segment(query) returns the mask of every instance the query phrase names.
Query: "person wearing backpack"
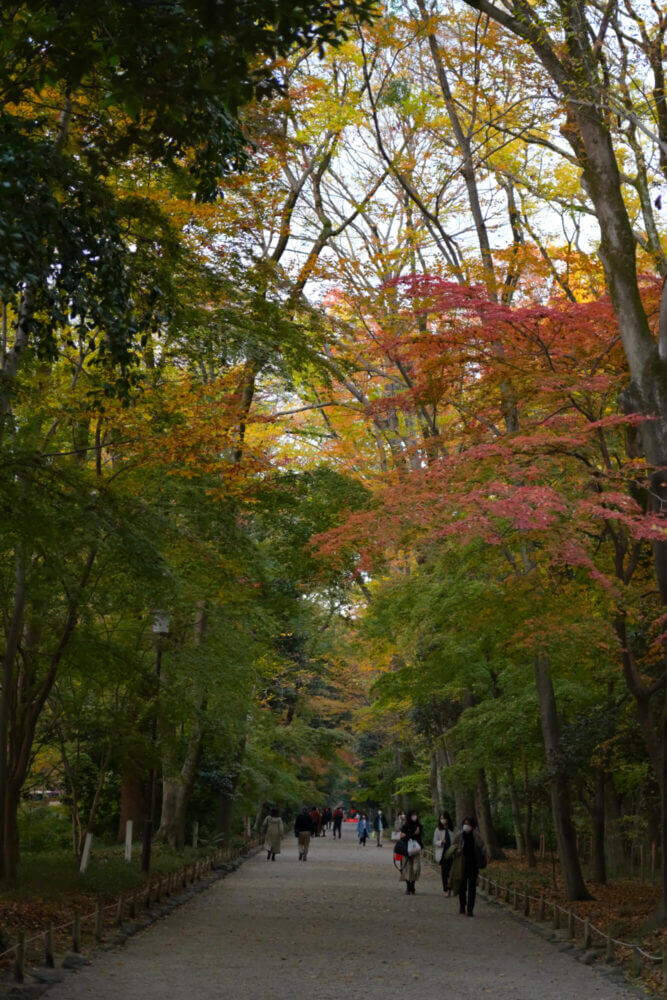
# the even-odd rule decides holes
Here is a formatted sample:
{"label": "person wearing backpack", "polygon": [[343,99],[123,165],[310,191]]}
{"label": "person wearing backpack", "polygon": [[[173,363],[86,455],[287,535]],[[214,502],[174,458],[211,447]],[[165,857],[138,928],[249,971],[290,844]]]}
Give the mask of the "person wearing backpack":
{"label": "person wearing backpack", "polygon": [[423,829],[416,810],[410,810],[408,814],[408,818],[401,829],[400,837],[407,842],[407,859],[401,868],[400,877],[400,882],[406,882],[406,894],[415,894],[415,884],[421,873],[420,853],[423,846]]}
{"label": "person wearing backpack", "polygon": [[460,908],[460,915],[473,916],[476,893],[476,887],[479,870],[485,868],[487,864],[487,854],[486,847],[477,829],[476,820],[472,817],[466,817],[463,821],[462,828],[453,839],[452,845],[447,853],[451,856],[460,855],[462,862],[462,868],[458,893]]}

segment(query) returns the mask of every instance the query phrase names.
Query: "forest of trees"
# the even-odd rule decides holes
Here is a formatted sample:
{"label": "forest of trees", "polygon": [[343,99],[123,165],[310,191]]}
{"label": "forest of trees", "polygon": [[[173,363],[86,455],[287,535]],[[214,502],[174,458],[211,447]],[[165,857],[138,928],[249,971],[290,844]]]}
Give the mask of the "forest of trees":
{"label": "forest of trees", "polygon": [[112,840],[145,819],[150,771],[160,773],[156,837],[180,848],[193,817],[213,837],[229,838],[273,801],[286,810],[326,798],[476,813],[493,857],[514,846],[532,864],[540,832],[557,852],[567,899],[581,899],[638,845],[655,843],[667,912],[667,617],[667,333],[665,12],[657,1],[393,0],[389,3],[240,0],[228,3],[29,3],[0,12],[3,143],[0,149],[0,423],[3,659],[0,695],[0,877],[11,884],[19,878],[25,798],[35,787],[62,787],[74,854],[90,831]]}

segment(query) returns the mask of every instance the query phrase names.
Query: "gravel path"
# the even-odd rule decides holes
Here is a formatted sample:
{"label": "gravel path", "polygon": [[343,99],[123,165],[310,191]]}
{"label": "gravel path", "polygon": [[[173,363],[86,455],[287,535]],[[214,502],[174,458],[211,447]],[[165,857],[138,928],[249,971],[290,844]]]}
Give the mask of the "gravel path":
{"label": "gravel path", "polygon": [[373,840],[361,849],[351,828],[346,830],[340,843],[329,836],[312,841],[308,862],[298,863],[294,838],[289,837],[275,863],[267,862],[263,853],[243,865],[238,871],[135,937],[121,948],[104,955],[48,992],[48,1000],[208,1000],[237,995],[242,1000],[291,1000],[302,995],[318,1000],[356,1000],[370,994],[391,1000],[427,1000],[445,995],[461,1000],[475,1000],[487,993],[495,1000],[625,1000],[638,994],[574,959],[503,912],[479,898],[473,920],[458,916],[458,900],[444,898],[438,873],[424,870],[415,897],[407,897],[392,864],[390,844],[378,849]]}

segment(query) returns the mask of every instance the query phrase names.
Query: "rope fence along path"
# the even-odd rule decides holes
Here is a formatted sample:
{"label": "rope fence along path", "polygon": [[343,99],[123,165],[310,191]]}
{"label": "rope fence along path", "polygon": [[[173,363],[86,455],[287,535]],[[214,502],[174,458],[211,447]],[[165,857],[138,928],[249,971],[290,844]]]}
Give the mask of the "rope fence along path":
{"label": "rope fence along path", "polygon": [[148,910],[154,905],[162,905],[167,899],[209,877],[213,870],[246,856],[259,846],[260,838],[251,838],[238,848],[219,848],[201,858],[165,875],[150,878],[133,892],[119,894],[115,901],[103,906],[99,900],[94,910],[83,915],[78,911],[73,911],[72,919],[56,926],[51,924],[45,929],[29,937],[21,930],[15,942],[0,954],[0,965],[12,962],[14,982],[23,983],[27,965],[53,968],[55,964],[55,951],[59,944],[61,950],[67,950],[80,955],[84,935],[95,943],[102,943],[106,931],[121,929],[127,915],[134,921],[139,911]]}
{"label": "rope fence along path", "polygon": [[[479,884],[481,891],[501,902],[511,906],[515,911],[521,911],[526,918],[533,918],[542,923],[546,920],[547,910],[551,910],[554,929],[566,928],[570,940],[580,937],[585,948],[592,948],[594,936],[599,939],[605,951],[605,961],[614,962],[616,948],[631,953],[633,974],[639,975],[644,963],[656,964],[660,963],[662,967],[663,987],[667,989],[667,947],[663,948],[662,954],[658,955],[651,954],[636,944],[613,937],[591,923],[589,919],[578,916],[571,907],[567,909],[553,901],[547,901],[544,896],[536,897],[512,885],[504,885],[480,873]],[[422,851],[422,857],[434,867],[440,867],[435,861],[433,848],[427,847]],[[576,932],[579,927],[582,933]]]}
{"label": "rope fence along path", "polygon": [[591,923],[589,919],[577,915],[571,907],[566,908],[553,901],[546,900],[544,896],[536,897],[514,886],[504,885],[484,875],[480,875],[480,889],[490,897],[510,905],[516,910],[522,910],[525,917],[535,917],[540,922],[544,922],[548,911],[551,911],[554,929],[566,929],[570,939],[581,938],[583,944],[587,949],[592,947],[594,937],[598,938],[605,950],[605,959],[610,962],[614,960],[616,948],[631,953],[635,973],[639,974],[643,962],[662,965],[663,985],[667,988],[667,947],[659,956],[649,953],[639,945],[616,938]]}

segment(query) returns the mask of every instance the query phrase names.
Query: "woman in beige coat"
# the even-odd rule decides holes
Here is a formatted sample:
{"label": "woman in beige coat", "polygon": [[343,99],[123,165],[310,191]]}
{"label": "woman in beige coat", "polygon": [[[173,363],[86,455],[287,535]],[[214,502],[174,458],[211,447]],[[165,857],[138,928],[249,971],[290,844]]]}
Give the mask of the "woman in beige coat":
{"label": "woman in beige coat", "polygon": [[282,821],[280,817],[278,808],[273,807],[264,821],[262,828],[265,838],[265,848],[267,851],[267,860],[275,861],[276,854],[279,854],[281,849],[281,841],[284,834],[284,829]]}

